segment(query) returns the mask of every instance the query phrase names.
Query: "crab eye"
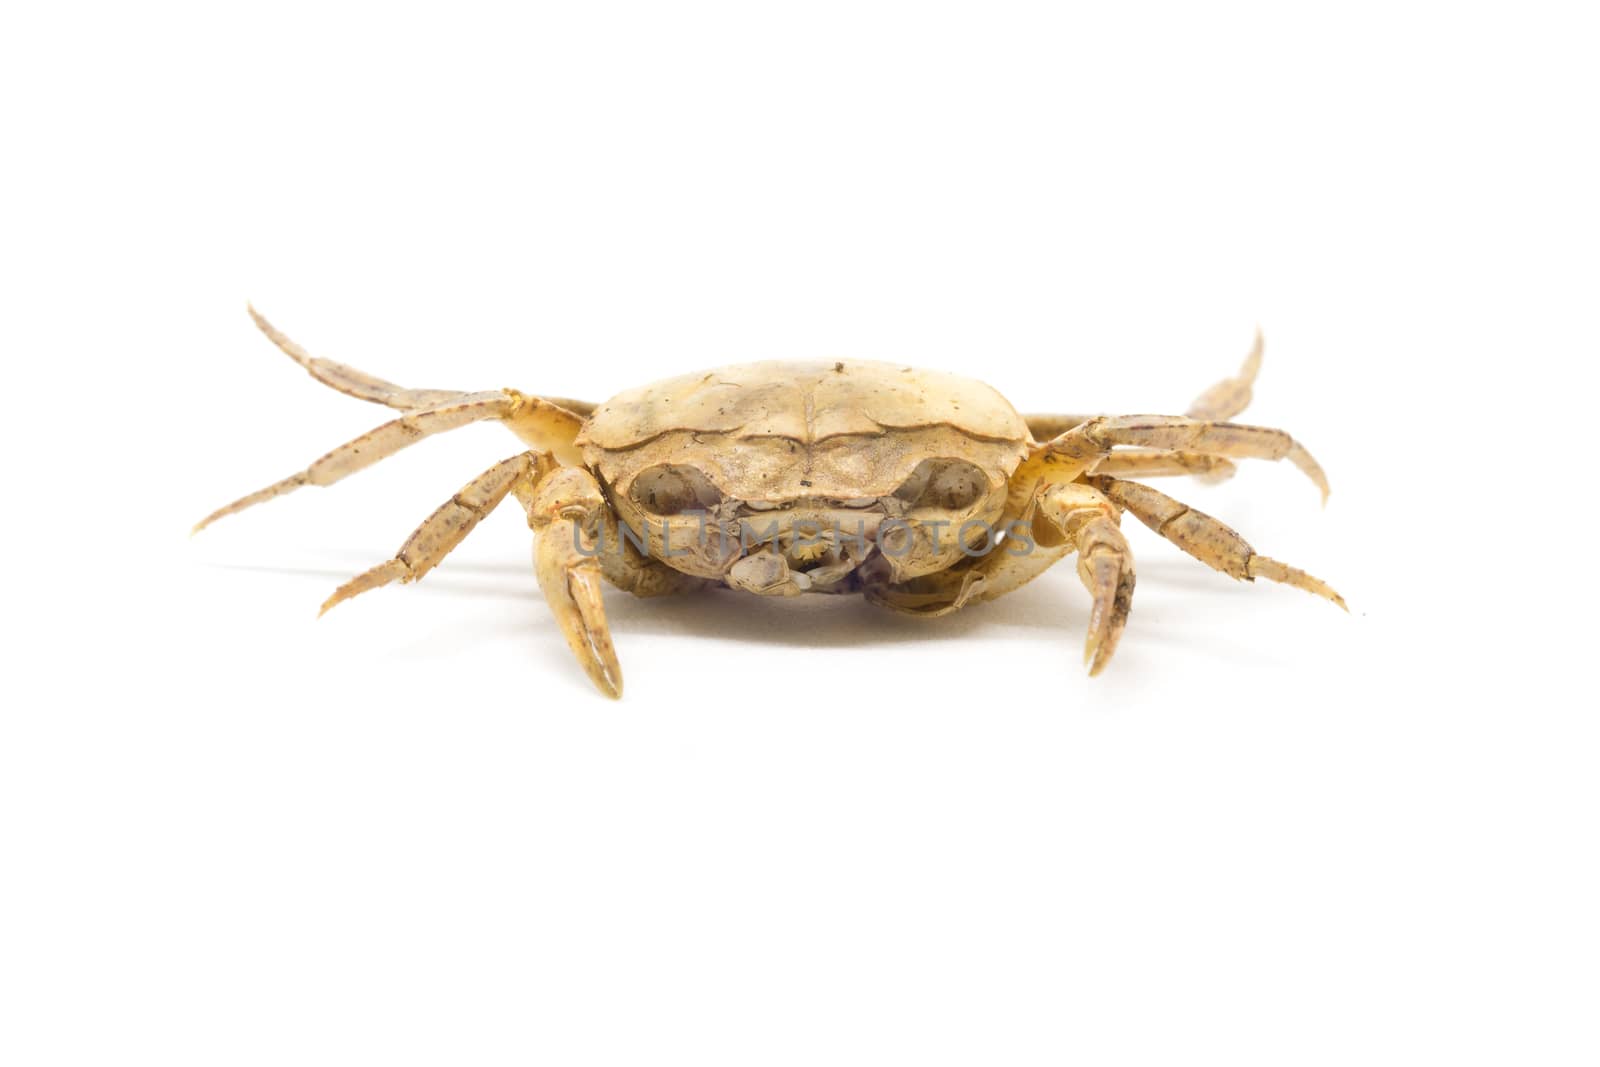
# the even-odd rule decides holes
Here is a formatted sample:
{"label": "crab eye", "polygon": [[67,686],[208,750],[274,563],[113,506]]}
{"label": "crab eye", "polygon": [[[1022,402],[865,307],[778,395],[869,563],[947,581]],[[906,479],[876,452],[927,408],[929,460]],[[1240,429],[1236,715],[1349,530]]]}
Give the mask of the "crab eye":
{"label": "crab eye", "polygon": [[988,479],[982,470],[966,460],[941,458],[922,461],[894,495],[912,507],[929,507],[952,511],[965,511],[980,501],[989,491]]}
{"label": "crab eye", "polygon": [[703,472],[691,466],[677,465],[658,465],[642,472],[634,479],[628,494],[634,502],[646,511],[659,516],[671,516],[687,512],[710,510],[722,500],[722,494]]}

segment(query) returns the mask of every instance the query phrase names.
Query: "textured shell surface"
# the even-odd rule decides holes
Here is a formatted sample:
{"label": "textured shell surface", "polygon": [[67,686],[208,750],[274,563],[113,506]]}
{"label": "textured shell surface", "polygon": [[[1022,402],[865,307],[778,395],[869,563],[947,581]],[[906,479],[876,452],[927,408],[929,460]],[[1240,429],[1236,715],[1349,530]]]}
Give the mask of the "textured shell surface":
{"label": "textured shell surface", "polygon": [[998,485],[1020,461],[1029,438],[1025,421],[1002,395],[984,383],[950,374],[884,363],[860,361],[802,362],[766,361],[723,367],[672,378],[618,394],[595,409],[578,440],[587,461],[615,485],[660,462],[692,464],[705,471],[727,493],[746,499],[789,499],[814,495],[867,496],[892,492],[922,459],[941,455],[967,459],[987,471]]}
{"label": "textured shell surface", "polygon": [[954,375],[884,363],[856,361],[818,362],[769,361],[730,366],[672,378],[621,393],[597,407],[583,439],[608,450],[634,447],[664,433],[684,430],[725,433],[738,438],[781,437],[812,444],[836,436],[945,425],[984,440],[1023,440],[1027,434],[1025,423],[1008,401],[989,385]]}

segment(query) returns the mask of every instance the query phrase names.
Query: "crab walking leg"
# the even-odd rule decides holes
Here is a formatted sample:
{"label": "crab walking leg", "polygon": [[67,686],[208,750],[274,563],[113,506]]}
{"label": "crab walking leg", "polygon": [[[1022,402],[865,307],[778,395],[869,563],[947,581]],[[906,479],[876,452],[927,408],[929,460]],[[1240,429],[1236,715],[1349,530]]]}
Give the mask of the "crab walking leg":
{"label": "crab walking leg", "polygon": [[477,524],[519,486],[534,483],[557,465],[550,453],[525,452],[502,461],[477,476],[434,512],[412,533],[393,558],[359,575],[338,588],[322,605],[319,616],[347,599],[398,580],[403,584],[418,581],[464,540]]}
{"label": "crab walking leg", "polygon": [[[250,314],[262,332],[317,380],[349,396],[403,410],[414,411],[450,404],[475,395],[466,391],[407,389],[340,363],[312,356],[302,347],[278,330],[253,308],[249,307]],[[579,463],[576,451],[569,446],[581,427],[582,420],[594,411],[596,404],[575,399],[526,396],[509,389],[503,391],[518,400],[518,407],[510,422],[511,428],[535,449],[551,448],[567,463]]]}
{"label": "crab walking leg", "polygon": [[324,455],[304,470],[226,505],[197,523],[192,532],[198,532],[216,520],[308,485],[323,486],[331,485],[429,436],[488,419],[503,419],[515,413],[520,397],[498,391],[470,394],[457,401],[411,413],[384,424]]}
{"label": "crab walking leg", "polygon": [[1260,369],[1264,347],[1264,338],[1258,328],[1252,348],[1238,374],[1213,385],[1197,398],[1186,413],[1189,418],[1206,421],[1226,421],[1243,412],[1252,398],[1252,387]]}
{"label": "crab walking leg", "polygon": [[622,690],[622,674],[606,620],[602,596],[602,577],[598,542],[602,534],[605,504],[599,484],[585,469],[565,467],[540,482],[529,506],[529,521],[537,535],[533,551],[537,579],[573,653],[595,686],[608,697],[620,698]]}
{"label": "crab walking leg", "polygon": [[331,360],[315,357],[275,327],[251,305],[246,305],[250,316],[264,335],[319,382],[352,397],[402,410],[415,410],[447,403],[469,395],[465,391],[407,389]]}
{"label": "crab walking leg", "polygon": [[1144,524],[1191,556],[1219,571],[1241,580],[1264,578],[1301,589],[1329,600],[1348,612],[1344,599],[1326,583],[1303,571],[1257,553],[1239,534],[1221,522],[1147,486],[1107,477],[1096,477],[1091,482],[1110,499],[1140,519]]}
{"label": "crab walking leg", "polygon": [[1309,452],[1285,431],[1224,422],[1203,421],[1180,416],[1132,415],[1094,418],[1043,445],[1027,462],[1048,465],[1074,465],[1086,470],[1118,446],[1175,451],[1188,451],[1229,458],[1288,459],[1310,478],[1320,491],[1325,504],[1330,489],[1324,472]]}
{"label": "crab walking leg", "polygon": [[1151,450],[1123,450],[1112,452],[1094,463],[1090,470],[1092,474],[1123,475],[1142,477],[1193,475],[1208,483],[1221,482],[1233,476],[1237,467],[1226,458],[1194,452]]}
{"label": "crab walking leg", "polygon": [[[1251,350],[1237,375],[1226,379],[1210,387],[1197,398],[1186,413],[1191,418],[1209,421],[1223,421],[1233,418],[1246,409],[1252,397],[1252,387],[1260,369],[1264,345],[1262,334],[1258,328]],[[1094,418],[1090,415],[1037,413],[1023,415],[1033,439],[1042,442],[1058,436]]]}

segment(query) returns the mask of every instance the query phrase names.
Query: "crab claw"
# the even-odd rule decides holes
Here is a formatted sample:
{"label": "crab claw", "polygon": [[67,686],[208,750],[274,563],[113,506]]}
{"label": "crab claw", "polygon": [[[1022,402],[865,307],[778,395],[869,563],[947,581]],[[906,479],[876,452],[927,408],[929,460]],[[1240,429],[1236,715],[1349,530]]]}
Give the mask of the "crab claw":
{"label": "crab claw", "polygon": [[1081,580],[1094,599],[1085,643],[1084,660],[1090,676],[1098,675],[1109,662],[1116,648],[1129,614],[1135,579],[1131,558],[1123,552],[1100,550],[1080,557],[1078,568]]}
{"label": "crab claw", "polygon": [[540,532],[535,544],[534,559],[537,578],[553,613],[572,651],[595,686],[608,697],[619,699],[622,692],[622,674],[606,619],[601,591],[602,581],[598,559],[579,550],[581,530],[573,519],[563,518],[553,522]]}

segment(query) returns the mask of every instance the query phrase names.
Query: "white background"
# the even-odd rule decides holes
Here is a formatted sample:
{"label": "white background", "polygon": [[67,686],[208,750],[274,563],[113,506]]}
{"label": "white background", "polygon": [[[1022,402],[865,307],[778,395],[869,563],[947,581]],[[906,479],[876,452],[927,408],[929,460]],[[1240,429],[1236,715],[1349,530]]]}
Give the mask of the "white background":
{"label": "white background", "polygon": [[[1103,5],[280,5],[35,5],[8,13],[0,53],[7,666],[0,734],[0,1060],[7,1064],[1592,1064],[1600,1060],[1596,717],[1590,692],[1597,263],[1594,29],[1582,4]],[[1289,589],[1231,583],[1127,520],[1140,574],[1132,620],[1111,669],[1091,682],[1078,665],[1088,603],[1068,564],[1011,597],[932,623],[897,618],[854,601],[609,600],[629,693],[616,705],[592,693],[536,592],[523,517],[500,512],[419,587],[383,589],[314,620],[332,587],[388,555],[431,508],[518,443],[492,425],[432,440],[331,490],[307,490],[186,539],[200,514],[292,471],[386,415],[315,385],[250,328],[247,297],[309,348],[408,385],[602,397],[656,377],[752,358],[883,358],[978,375],[1028,410],[1173,411],[1237,365],[1258,322],[1269,345],[1250,421],[1289,428],[1321,458],[1335,486],[1329,506],[1287,465],[1250,464],[1227,486],[1161,485],[1342,590],[1352,614]]]}

